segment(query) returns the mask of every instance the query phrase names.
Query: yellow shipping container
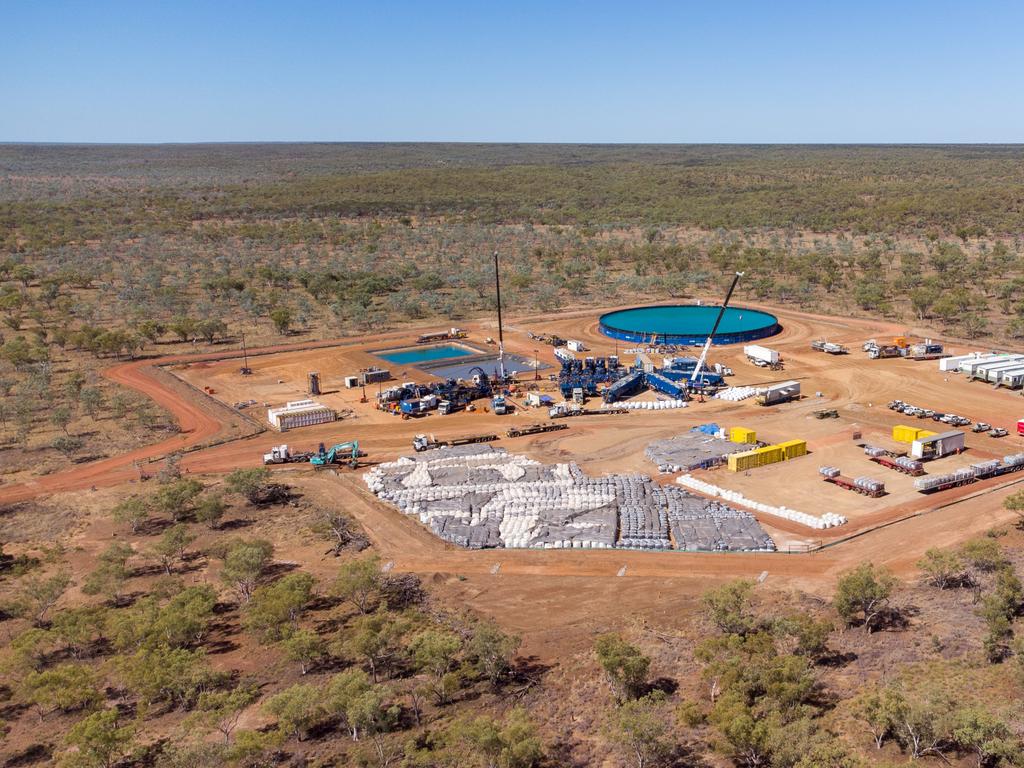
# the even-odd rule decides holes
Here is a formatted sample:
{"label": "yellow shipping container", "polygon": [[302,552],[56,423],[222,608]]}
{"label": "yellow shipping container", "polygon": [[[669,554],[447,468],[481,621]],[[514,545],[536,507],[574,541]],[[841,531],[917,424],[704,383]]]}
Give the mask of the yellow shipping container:
{"label": "yellow shipping container", "polygon": [[806,440],[795,439],[778,444],[778,447],[782,449],[786,460],[806,455],[807,451]]}
{"label": "yellow shipping container", "polygon": [[758,466],[757,461],[758,457],[756,453],[752,451],[745,451],[728,455],[728,469],[733,472],[749,470]]}
{"label": "yellow shipping container", "polygon": [[919,440],[934,436],[939,433],[923,429],[918,431],[918,435],[914,439]]}
{"label": "yellow shipping container", "polygon": [[756,432],[751,429],[743,427],[730,427],[730,441],[735,443],[746,444],[751,444],[756,442]]}
{"label": "yellow shipping container", "polygon": [[904,425],[897,425],[893,427],[892,438],[898,442],[910,443],[917,439],[918,435],[922,430],[918,428]]}
{"label": "yellow shipping container", "polygon": [[763,466],[784,460],[785,456],[783,449],[776,445],[771,445],[756,449],[754,452],[758,457],[758,466]]}

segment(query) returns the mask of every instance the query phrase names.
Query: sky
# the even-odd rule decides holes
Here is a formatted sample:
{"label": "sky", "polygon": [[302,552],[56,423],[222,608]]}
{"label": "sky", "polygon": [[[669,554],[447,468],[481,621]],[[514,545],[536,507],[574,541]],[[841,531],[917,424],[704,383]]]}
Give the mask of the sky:
{"label": "sky", "polygon": [[917,0],[714,1],[698,2],[481,0],[477,2],[297,0],[130,0],[3,0],[1,16],[5,33],[0,48],[0,142],[399,141],[865,143],[1024,142],[1024,2]]}

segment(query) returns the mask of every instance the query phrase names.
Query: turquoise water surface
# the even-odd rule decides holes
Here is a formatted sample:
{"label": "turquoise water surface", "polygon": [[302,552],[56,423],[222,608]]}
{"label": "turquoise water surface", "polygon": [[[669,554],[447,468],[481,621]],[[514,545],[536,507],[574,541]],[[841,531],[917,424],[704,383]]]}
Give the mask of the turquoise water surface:
{"label": "turquoise water surface", "polygon": [[469,356],[478,353],[465,347],[453,344],[445,344],[404,349],[375,351],[373,354],[387,361],[397,365],[411,364]]}
{"label": "turquoise water surface", "polygon": [[[674,305],[631,308],[602,315],[601,322],[608,327],[625,331],[647,334],[688,335],[706,335],[710,333],[720,308],[716,306]],[[728,307],[715,336],[742,333],[774,325],[778,320],[771,314],[742,307]]]}

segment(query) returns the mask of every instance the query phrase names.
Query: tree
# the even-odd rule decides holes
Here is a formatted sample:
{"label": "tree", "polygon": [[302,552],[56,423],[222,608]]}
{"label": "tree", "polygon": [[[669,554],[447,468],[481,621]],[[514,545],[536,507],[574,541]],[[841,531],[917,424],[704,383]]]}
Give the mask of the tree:
{"label": "tree", "polygon": [[1012,765],[1018,764],[1016,760],[1020,753],[1012,732],[1006,722],[980,707],[967,707],[957,712],[952,733],[953,739],[960,748],[974,754],[978,768],[983,768],[1000,760],[1005,760]]}
{"label": "tree", "polygon": [[16,612],[23,617],[31,619],[37,626],[43,622],[47,613],[57,602],[72,583],[70,574],[66,570],[61,570],[48,577],[31,575],[23,579],[20,594],[16,600],[15,605]]}
{"label": "tree", "polygon": [[400,651],[402,638],[409,628],[410,624],[407,620],[388,611],[385,606],[381,606],[373,613],[360,615],[354,621],[342,644],[345,654],[367,661],[374,684],[378,682],[378,675],[381,670],[388,670],[392,662]]}
{"label": "tree", "polygon": [[899,691],[891,687],[886,687],[881,689],[873,688],[861,693],[854,701],[854,717],[863,724],[874,740],[877,749],[881,749],[886,739],[894,735],[901,724],[906,703]]}
{"label": "tree", "polygon": [[226,485],[230,492],[244,496],[253,505],[273,503],[283,498],[282,494],[287,497],[287,490],[285,486],[270,482],[270,470],[264,466],[245,469],[238,469],[229,474],[225,479]]}
{"label": "tree", "polygon": [[379,556],[373,556],[347,561],[341,565],[331,587],[331,593],[350,603],[362,614],[368,613],[380,593],[383,581]]}
{"label": "tree", "polygon": [[494,689],[498,688],[511,669],[512,661],[521,643],[520,637],[503,633],[492,620],[481,620],[474,625],[472,634],[466,646],[466,657],[474,666],[477,673],[486,679]]}
{"label": "tree", "polygon": [[460,762],[471,756],[475,758],[474,763],[485,768],[535,768],[544,757],[543,747],[535,726],[524,709],[517,707],[509,712],[503,721],[484,716],[456,721],[451,730],[453,738],[458,742]]}
{"label": "tree", "polygon": [[620,635],[612,633],[599,636],[595,642],[595,651],[600,665],[605,672],[619,700],[635,699],[640,695],[645,684],[650,664],[650,658],[642,654],[640,650],[625,641]]}
{"label": "tree", "polygon": [[660,691],[655,691],[641,698],[625,702],[613,712],[613,727],[617,740],[630,755],[636,768],[645,768],[663,763],[671,753],[674,746],[671,742],[669,720],[664,706],[665,694]]}
{"label": "tree", "polygon": [[197,521],[204,523],[212,530],[217,528],[227,509],[227,505],[219,494],[213,494],[203,497],[195,507],[195,517]]}
{"label": "tree", "polygon": [[327,646],[323,638],[314,631],[307,629],[298,629],[287,635],[280,643],[287,660],[299,663],[301,674],[305,675],[326,654]]}
{"label": "tree", "polygon": [[229,546],[224,554],[224,563],[220,578],[236,591],[243,603],[247,603],[257,587],[262,576],[272,557],[274,547],[268,542],[261,539],[237,541]]}
{"label": "tree", "polygon": [[269,316],[277,332],[283,335],[287,334],[292,321],[292,312],[286,307],[278,307],[270,311]]}
{"label": "tree", "polygon": [[154,493],[150,500],[152,507],[158,511],[171,517],[172,521],[179,522],[192,508],[193,502],[203,490],[203,485],[200,481],[190,478],[180,478],[164,484]]}
{"label": "tree", "polygon": [[243,712],[260,698],[255,685],[240,685],[230,690],[210,691],[202,693],[197,702],[197,714],[201,721],[213,727],[223,735],[225,745],[230,744],[232,732],[235,730]]}
{"label": "tree", "polygon": [[212,318],[199,321],[196,325],[196,331],[198,335],[204,338],[207,343],[212,344],[218,335],[224,335],[227,331],[227,325],[221,320]]}
{"label": "tree", "polygon": [[305,738],[306,733],[321,717],[321,693],[317,687],[311,684],[296,684],[269,698],[264,705],[266,711],[277,718],[279,730],[301,741]]}
{"label": "tree", "polygon": [[303,610],[311,601],[316,580],[309,574],[298,572],[289,574],[269,585],[256,589],[245,607],[243,622],[246,629],[258,635],[263,642],[276,642],[288,636],[297,629],[297,622]]}
{"label": "tree", "polygon": [[804,613],[790,615],[779,620],[775,624],[775,632],[790,639],[792,643],[791,649],[793,653],[806,657],[813,661],[820,659],[827,650],[828,639],[834,627],[831,621],[825,620],[817,620],[812,616]]}
{"label": "tree", "polygon": [[976,570],[982,572],[993,572],[1000,568],[1007,562],[997,540],[986,537],[980,537],[965,542],[961,547],[961,556]]}
{"label": "tree", "polygon": [[104,608],[96,606],[81,606],[57,612],[53,617],[50,624],[50,634],[64,643],[65,647],[70,651],[75,658],[80,658],[90,644],[103,637],[107,612]]}
{"label": "tree", "polygon": [[959,553],[954,551],[931,548],[925,552],[924,557],[918,561],[917,566],[925,575],[927,582],[940,589],[944,589],[964,583],[967,577],[963,560]]}
{"label": "tree", "polygon": [[1004,500],[1003,505],[1006,510],[1014,512],[1018,517],[1017,527],[1024,525],[1024,490],[1020,490],[1008,496]]}
{"label": "tree", "polygon": [[171,575],[173,565],[176,560],[183,561],[186,549],[195,541],[196,537],[184,523],[178,523],[165,531],[157,542],[152,548],[152,553],[158,558],[167,576]]}
{"label": "tree", "polygon": [[55,438],[51,441],[51,447],[64,455],[69,459],[84,447],[84,442],[81,438],[63,435]]}
{"label": "tree", "polygon": [[746,634],[755,628],[756,620],[750,612],[750,604],[754,583],[746,580],[738,579],[705,592],[702,598],[709,619],[720,631],[730,634]]}
{"label": "tree", "polygon": [[47,712],[58,711],[69,712],[98,705],[103,698],[99,691],[97,677],[91,669],[82,665],[73,663],[66,663],[42,671],[30,672],[26,677],[23,684],[27,697],[40,711],[41,716]]}
{"label": "tree", "polygon": [[102,595],[115,604],[119,603],[121,589],[128,578],[129,572],[127,562],[135,552],[131,545],[123,542],[113,542],[97,557],[98,565],[86,578],[83,584],[82,591],[88,595]]}
{"label": "tree", "polygon": [[113,510],[112,515],[115,522],[128,524],[132,534],[136,534],[140,525],[147,519],[149,512],[148,507],[145,502],[141,497],[135,496],[124,500],[118,503]]}
{"label": "tree", "polygon": [[413,637],[409,645],[409,650],[414,666],[418,671],[427,673],[432,677],[431,690],[439,704],[448,704],[454,692],[458,687],[460,681],[454,671],[457,666],[459,653],[462,649],[462,642],[456,634],[440,629],[425,629]]}
{"label": "tree", "polygon": [[86,414],[91,418],[95,419],[103,406],[104,399],[101,391],[95,387],[83,387],[78,395],[78,400]]}
{"label": "tree", "polygon": [[67,744],[77,750],[66,755],[61,764],[78,768],[112,768],[128,751],[134,739],[135,729],[130,725],[120,726],[118,708],[112,708],[93,713],[77,723],[70,729],[66,737]]}
{"label": "tree", "polygon": [[837,612],[849,625],[860,619],[867,633],[873,630],[878,619],[887,608],[896,583],[894,577],[884,568],[876,568],[870,563],[865,563],[840,577],[833,604]]}
{"label": "tree", "polygon": [[166,645],[158,645],[151,647],[144,647],[129,655],[122,655],[115,658],[115,665],[125,686],[146,703],[165,702],[177,707],[188,707],[195,703],[204,692],[214,689],[224,676],[211,673],[204,651],[181,648],[172,648]]}
{"label": "tree", "polygon": [[68,427],[72,420],[72,414],[70,408],[62,404],[50,411],[50,420],[51,424],[59,429],[63,432],[65,437],[68,437]]}

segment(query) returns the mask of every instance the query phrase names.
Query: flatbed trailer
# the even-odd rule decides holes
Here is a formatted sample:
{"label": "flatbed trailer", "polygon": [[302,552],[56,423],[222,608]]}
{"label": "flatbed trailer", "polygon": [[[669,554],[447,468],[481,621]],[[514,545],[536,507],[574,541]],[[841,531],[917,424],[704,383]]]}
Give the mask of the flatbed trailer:
{"label": "flatbed trailer", "polygon": [[568,424],[546,423],[540,423],[519,427],[512,427],[506,431],[506,435],[511,438],[562,430],[570,428]]}
{"label": "flatbed trailer", "polygon": [[499,436],[495,434],[488,434],[484,435],[478,435],[466,436],[445,440],[438,440],[434,436],[418,435],[413,438],[413,448],[418,452],[426,451],[430,449],[451,446],[456,446],[495,441],[499,439]]}
{"label": "flatbed trailer", "polygon": [[932,487],[917,489],[919,493],[929,494],[964,486],[980,481],[994,478],[1024,470],[1024,463],[1019,464],[1004,464],[990,471],[957,477],[952,476],[947,480]]}
{"label": "flatbed trailer", "polygon": [[913,468],[904,466],[898,463],[888,456],[870,456],[869,460],[874,462],[882,466],[900,473],[915,477],[919,477],[925,474],[923,467],[917,467]]}
{"label": "flatbed trailer", "polygon": [[885,489],[872,490],[858,485],[851,479],[839,475],[834,477],[825,477],[824,480],[845,489],[873,498],[879,498],[885,495]]}

